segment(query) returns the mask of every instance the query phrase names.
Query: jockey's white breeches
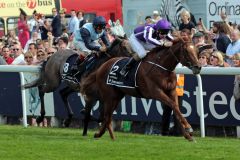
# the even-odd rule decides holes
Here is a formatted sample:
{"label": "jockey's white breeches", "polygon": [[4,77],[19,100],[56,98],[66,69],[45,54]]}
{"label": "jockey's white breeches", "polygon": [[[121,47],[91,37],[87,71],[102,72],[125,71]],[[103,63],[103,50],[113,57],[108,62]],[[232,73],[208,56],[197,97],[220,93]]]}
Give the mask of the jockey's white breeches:
{"label": "jockey's white breeches", "polygon": [[[75,39],[74,38],[73,43],[75,48],[78,49],[83,52],[87,54],[85,56],[89,55],[92,51],[90,50],[86,47],[84,42],[82,41],[78,41]],[[95,46],[100,46],[101,48],[101,45],[99,44],[97,40],[90,43]]]}
{"label": "jockey's white breeches", "polygon": [[149,43],[143,42],[137,39],[134,34],[132,34],[129,39],[130,44],[134,52],[135,51],[136,53],[141,59],[145,57],[148,51],[156,47],[155,45]]}

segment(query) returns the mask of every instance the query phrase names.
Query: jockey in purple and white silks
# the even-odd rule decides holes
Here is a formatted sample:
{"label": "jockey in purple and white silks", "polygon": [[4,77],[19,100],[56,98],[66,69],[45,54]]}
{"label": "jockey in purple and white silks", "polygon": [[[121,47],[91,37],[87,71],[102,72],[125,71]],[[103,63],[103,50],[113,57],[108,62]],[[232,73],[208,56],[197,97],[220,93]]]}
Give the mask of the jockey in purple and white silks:
{"label": "jockey in purple and white silks", "polygon": [[126,74],[134,63],[135,63],[139,60],[145,57],[148,51],[156,47],[157,46],[163,46],[170,47],[172,44],[171,40],[173,40],[173,38],[170,33],[171,28],[171,24],[165,19],[161,19],[155,24],[149,24],[144,26],[140,26],[134,29],[134,33],[130,36],[129,41],[133,50],[135,53],[125,66],[120,72],[122,76],[126,75]]}

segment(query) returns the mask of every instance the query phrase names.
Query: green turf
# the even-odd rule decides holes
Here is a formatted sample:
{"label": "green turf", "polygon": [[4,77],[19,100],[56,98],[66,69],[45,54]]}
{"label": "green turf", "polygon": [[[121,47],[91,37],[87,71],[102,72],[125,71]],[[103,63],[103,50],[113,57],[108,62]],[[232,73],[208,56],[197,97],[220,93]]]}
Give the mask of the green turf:
{"label": "green turf", "polygon": [[160,160],[211,160],[215,159],[218,160],[240,160],[240,140],[236,138],[195,138],[197,143],[189,142],[182,137],[170,137],[154,136],[122,133],[116,132],[116,141],[111,141],[108,132],[100,139],[94,139],[93,136],[94,132],[92,130],[87,137],[82,137],[81,134],[82,130],[76,129],[43,128],[32,127],[26,128],[19,126],[14,126],[0,125],[0,160],[90,160],[94,159],[101,160]]}

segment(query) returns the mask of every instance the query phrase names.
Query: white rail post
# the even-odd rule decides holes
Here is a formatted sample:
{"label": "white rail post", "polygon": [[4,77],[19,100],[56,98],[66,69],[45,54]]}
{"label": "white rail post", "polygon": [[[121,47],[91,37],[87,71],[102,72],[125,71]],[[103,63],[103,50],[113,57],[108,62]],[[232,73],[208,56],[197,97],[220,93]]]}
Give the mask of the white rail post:
{"label": "white rail post", "polygon": [[198,83],[198,85],[199,89],[198,87],[199,95],[199,102],[198,107],[200,107],[200,123],[201,137],[205,137],[205,128],[204,113],[203,99],[202,84],[202,80],[200,74],[199,74],[197,75],[196,75]]}
{"label": "white rail post", "polygon": [[[25,127],[27,127],[27,116],[26,107],[27,109],[26,104],[26,90],[24,89],[21,90],[22,96],[22,104],[23,116],[22,119],[24,128]],[[24,76],[23,72],[19,72],[20,76],[21,85],[22,87],[25,83]]]}

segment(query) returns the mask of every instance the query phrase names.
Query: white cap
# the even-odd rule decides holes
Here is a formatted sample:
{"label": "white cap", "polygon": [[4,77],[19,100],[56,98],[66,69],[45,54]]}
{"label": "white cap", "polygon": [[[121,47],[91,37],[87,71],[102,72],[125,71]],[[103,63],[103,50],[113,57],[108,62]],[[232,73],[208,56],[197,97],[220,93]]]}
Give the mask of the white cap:
{"label": "white cap", "polygon": [[159,15],[159,12],[156,10],[154,10],[153,13],[153,15]]}

